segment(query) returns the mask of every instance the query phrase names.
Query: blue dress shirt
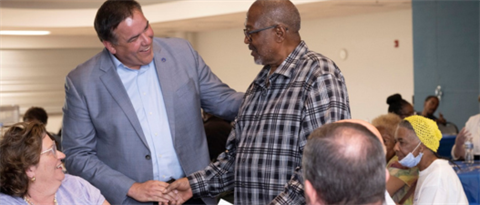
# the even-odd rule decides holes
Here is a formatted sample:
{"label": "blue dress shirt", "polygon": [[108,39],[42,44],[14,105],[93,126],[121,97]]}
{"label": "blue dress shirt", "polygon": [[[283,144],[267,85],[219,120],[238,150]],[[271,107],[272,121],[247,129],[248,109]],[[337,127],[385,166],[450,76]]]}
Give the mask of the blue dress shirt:
{"label": "blue dress shirt", "polygon": [[153,172],[154,180],[165,181],[172,179],[178,179],[184,177],[185,175],[181,166],[174,148],[163,97],[159,81],[153,60],[147,65],[143,65],[137,70],[131,69],[122,64],[114,55],[111,55],[115,65],[118,74],[127,92],[139,120],[145,137],[149,146],[153,168]]}

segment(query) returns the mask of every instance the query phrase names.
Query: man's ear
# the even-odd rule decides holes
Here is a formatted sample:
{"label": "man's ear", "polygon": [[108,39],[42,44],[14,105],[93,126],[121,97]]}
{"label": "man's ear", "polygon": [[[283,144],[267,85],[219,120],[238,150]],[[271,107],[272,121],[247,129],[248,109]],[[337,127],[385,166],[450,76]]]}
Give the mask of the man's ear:
{"label": "man's ear", "polygon": [[286,28],[280,25],[276,27],[275,28],[275,40],[280,43],[284,41],[286,36]]}
{"label": "man's ear", "polygon": [[305,187],[304,191],[306,196],[304,196],[310,200],[308,200],[310,204],[311,205],[318,204],[318,201],[320,201],[316,191],[313,186],[310,182],[311,181],[305,180],[305,184],[304,182]]}
{"label": "man's ear", "polygon": [[116,50],[113,46],[112,42],[108,41],[104,41],[106,40],[102,41],[103,44],[107,50],[109,50],[110,53],[115,54],[116,54]]}

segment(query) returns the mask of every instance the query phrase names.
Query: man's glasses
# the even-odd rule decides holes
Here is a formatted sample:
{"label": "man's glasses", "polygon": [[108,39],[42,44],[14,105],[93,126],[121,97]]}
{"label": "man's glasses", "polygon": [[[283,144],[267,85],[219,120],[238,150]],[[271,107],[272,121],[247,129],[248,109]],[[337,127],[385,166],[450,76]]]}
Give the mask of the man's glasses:
{"label": "man's glasses", "polygon": [[56,145],[57,144],[53,143],[52,147],[48,149],[41,152],[41,154],[46,154],[44,153],[52,152],[52,153],[56,158],[57,156],[57,150]]}
{"label": "man's glasses", "polygon": [[243,29],[245,37],[250,41],[251,41],[251,34],[257,33],[268,29],[274,28],[279,25],[273,25],[268,27],[263,28],[250,31],[246,30],[248,29]]}

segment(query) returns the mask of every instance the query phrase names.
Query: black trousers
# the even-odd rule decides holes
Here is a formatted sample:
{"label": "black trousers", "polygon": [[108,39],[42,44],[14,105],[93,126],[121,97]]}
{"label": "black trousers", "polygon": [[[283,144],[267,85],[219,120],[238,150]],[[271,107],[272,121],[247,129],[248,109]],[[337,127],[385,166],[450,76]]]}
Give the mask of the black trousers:
{"label": "black trousers", "polygon": [[[192,198],[188,200],[184,203],[182,204],[191,205],[205,205],[205,204],[202,199],[199,198],[197,199]],[[159,203],[158,202],[154,202],[153,205],[159,205]]]}

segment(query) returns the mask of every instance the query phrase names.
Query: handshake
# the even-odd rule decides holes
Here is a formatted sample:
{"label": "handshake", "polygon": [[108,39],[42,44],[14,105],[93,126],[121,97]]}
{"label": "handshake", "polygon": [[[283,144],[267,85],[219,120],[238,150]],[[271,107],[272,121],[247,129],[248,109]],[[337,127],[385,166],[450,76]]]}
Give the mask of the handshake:
{"label": "handshake", "polygon": [[182,204],[193,196],[191,188],[188,179],[184,177],[175,181],[170,184],[166,182],[151,180],[141,183],[134,183],[128,191],[127,195],[133,198],[138,201],[143,202],[157,202],[162,205],[178,204]]}

